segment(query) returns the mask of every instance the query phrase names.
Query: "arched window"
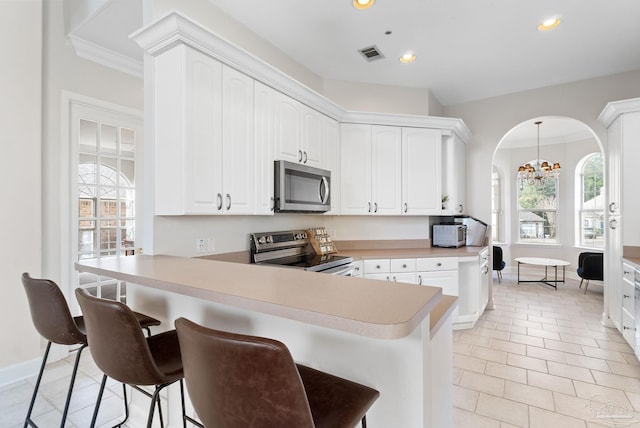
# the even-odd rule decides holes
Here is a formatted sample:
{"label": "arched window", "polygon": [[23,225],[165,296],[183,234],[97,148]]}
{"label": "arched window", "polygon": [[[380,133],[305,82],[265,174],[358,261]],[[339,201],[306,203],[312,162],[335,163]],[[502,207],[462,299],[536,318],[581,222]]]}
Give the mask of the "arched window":
{"label": "arched window", "polygon": [[601,153],[593,153],[584,157],[578,164],[576,170],[576,177],[579,184],[575,187],[579,193],[578,197],[577,212],[578,237],[577,244],[582,247],[599,248],[604,248],[604,209],[605,203],[603,158]]}
{"label": "arched window", "polygon": [[[518,178],[517,186],[518,192],[519,242],[535,244],[558,244],[558,214],[558,177],[550,177],[542,180],[536,180],[530,181],[526,179]],[[538,160],[528,161],[532,166],[537,167]],[[540,163],[545,162],[541,158]]]}

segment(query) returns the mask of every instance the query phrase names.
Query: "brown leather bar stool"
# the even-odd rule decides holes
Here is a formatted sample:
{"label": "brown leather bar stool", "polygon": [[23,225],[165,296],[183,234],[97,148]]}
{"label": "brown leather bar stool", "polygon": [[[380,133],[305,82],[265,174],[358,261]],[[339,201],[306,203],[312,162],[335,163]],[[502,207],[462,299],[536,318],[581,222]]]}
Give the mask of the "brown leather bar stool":
{"label": "brown leather bar stool", "polygon": [[[80,345],[77,352],[66,399],[60,427],[64,427],[72,394],[73,388],[82,351],[87,345],[87,339],[83,316],[72,317],[67,303],[60,289],[56,283],[47,279],[34,279],[27,273],[23,273],[22,282],[28,299],[30,311],[33,323],[40,335],[48,341],[27,414],[25,419],[24,426],[38,426],[30,419],[52,343],[64,345]],[[140,313],[134,313],[140,326],[144,328],[150,333],[149,327],[160,325],[160,321],[156,319]]]}
{"label": "brown leather bar stool", "polygon": [[[96,364],[104,374],[90,427],[94,428],[107,376],[131,387],[151,398],[147,427],[151,427],[157,402],[161,426],[164,426],[159,394],[164,388],[176,382],[180,383],[183,423],[184,428],[188,419],[185,414],[183,384],[183,371],[177,335],[175,329],[145,338],[137,325],[135,315],[131,309],[121,302],[94,297],[85,290],[78,287],[75,293],[84,316],[90,352]],[[155,386],[153,395],[139,386]],[[125,409],[128,417],[127,399],[125,390]]]}
{"label": "brown leather bar stool", "polygon": [[187,388],[196,413],[206,427],[242,428],[248,427],[257,428],[285,427],[308,428],[352,428],[360,422],[366,428],[366,412],[379,396],[378,391],[363,385],[310,368],[295,363],[287,347],[281,342],[266,338],[224,332],[204,327],[184,318],[179,318],[175,323],[180,345]]}

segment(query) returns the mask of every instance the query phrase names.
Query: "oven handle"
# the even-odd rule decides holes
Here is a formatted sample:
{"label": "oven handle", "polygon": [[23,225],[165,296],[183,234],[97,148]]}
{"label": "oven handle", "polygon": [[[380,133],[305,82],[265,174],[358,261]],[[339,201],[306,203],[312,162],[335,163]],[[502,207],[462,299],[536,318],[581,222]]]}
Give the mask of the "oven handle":
{"label": "oven handle", "polygon": [[318,272],[320,273],[324,273],[334,275],[349,276],[353,276],[354,267],[354,263],[350,263],[346,265],[339,266],[322,271]]}

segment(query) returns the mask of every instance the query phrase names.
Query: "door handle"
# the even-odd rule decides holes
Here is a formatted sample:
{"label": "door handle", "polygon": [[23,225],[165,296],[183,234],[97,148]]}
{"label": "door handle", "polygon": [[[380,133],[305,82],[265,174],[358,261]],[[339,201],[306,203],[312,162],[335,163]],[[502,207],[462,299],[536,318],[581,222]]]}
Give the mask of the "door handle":
{"label": "door handle", "polygon": [[221,210],[222,208],[222,203],[223,203],[222,199],[222,195],[221,193],[217,193],[217,210]]}
{"label": "door handle", "polygon": [[458,212],[461,213],[463,212],[463,206],[464,205],[460,204],[458,206]]}
{"label": "door handle", "polygon": [[227,211],[230,210],[231,206],[231,198],[230,194],[226,194],[227,202],[227,208],[226,206]]}
{"label": "door handle", "polygon": [[371,202],[368,202],[368,211],[370,214],[371,210]]}
{"label": "door handle", "polygon": [[406,203],[404,203],[404,213],[407,213],[408,209],[408,204]]}
{"label": "door handle", "polygon": [[422,285],[422,277],[420,274],[418,277],[418,285]]}
{"label": "door handle", "polygon": [[377,213],[378,209],[378,205],[376,201],[374,204],[374,213]]}
{"label": "door handle", "polygon": [[319,196],[322,203],[322,204],[326,204],[329,198],[330,188],[328,180],[323,176],[321,179],[321,183],[319,189]]}
{"label": "door handle", "polygon": [[275,207],[275,201],[274,197],[271,197],[270,200],[270,211],[274,211]]}
{"label": "door handle", "polygon": [[618,208],[616,203],[615,202],[611,202],[609,205],[609,211],[612,213],[614,213],[617,209]]}
{"label": "door handle", "polygon": [[303,163],[305,163],[306,165],[308,158],[307,153],[306,151],[302,152],[304,153],[304,159]]}
{"label": "door handle", "polygon": [[612,219],[609,221],[609,225],[610,229],[615,230],[617,227],[617,221],[616,219]]}
{"label": "door handle", "polygon": [[303,156],[302,150],[298,150],[298,162],[302,162]]}

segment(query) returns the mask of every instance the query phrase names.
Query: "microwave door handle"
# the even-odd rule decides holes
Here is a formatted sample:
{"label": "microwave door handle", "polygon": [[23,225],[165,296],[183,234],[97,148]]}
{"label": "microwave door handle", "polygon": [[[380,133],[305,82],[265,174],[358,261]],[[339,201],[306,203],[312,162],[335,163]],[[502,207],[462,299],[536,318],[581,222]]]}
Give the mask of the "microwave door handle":
{"label": "microwave door handle", "polygon": [[319,194],[321,202],[324,204],[326,203],[329,197],[329,195],[330,189],[328,180],[323,176],[321,179],[321,181],[319,189]]}

